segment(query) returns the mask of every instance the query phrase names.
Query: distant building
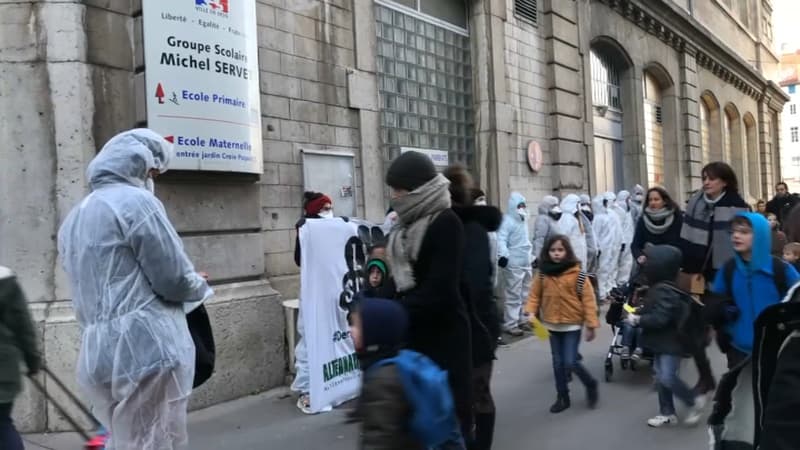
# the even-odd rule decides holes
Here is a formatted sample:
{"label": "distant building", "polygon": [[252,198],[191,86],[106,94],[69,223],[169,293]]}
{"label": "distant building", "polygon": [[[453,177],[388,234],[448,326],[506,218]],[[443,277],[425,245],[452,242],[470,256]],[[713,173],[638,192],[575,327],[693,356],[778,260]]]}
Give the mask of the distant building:
{"label": "distant building", "polygon": [[798,106],[800,106],[800,78],[797,73],[800,66],[800,51],[792,53],[781,55],[781,80],[780,85],[783,90],[790,98],[782,113],[782,126],[781,137],[783,144],[781,159],[783,179],[789,186],[791,192],[800,192],[800,114],[798,114]]}

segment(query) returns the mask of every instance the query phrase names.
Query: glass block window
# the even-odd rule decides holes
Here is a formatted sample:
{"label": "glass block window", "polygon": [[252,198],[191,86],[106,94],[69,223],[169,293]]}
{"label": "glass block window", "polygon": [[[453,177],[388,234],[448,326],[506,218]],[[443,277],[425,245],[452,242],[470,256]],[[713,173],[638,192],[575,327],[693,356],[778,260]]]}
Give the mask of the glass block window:
{"label": "glass block window", "polygon": [[461,162],[470,167],[474,164],[475,133],[473,111],[472,74],[469,36],[439,26],[416,16],[376,3],[377,57],[377,66],[380,100],[381,139],[387,160],[398,154],[401,146],[448,151],[450,162]]}

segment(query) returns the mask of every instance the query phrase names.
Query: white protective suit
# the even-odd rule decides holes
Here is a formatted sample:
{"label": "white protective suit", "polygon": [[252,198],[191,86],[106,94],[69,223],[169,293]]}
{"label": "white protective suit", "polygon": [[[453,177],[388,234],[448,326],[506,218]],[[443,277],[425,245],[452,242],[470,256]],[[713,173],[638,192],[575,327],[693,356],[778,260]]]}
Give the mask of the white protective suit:
{"label": "white protective suit", "polygon": [[552,216],[560,217],[562,212],[557,198],[549,195],[544,197],[538,208],[538,214],[534,228],[533,251],[533,261],[537,260],[547,239],[551,236],[561,234],[560,230],[558,226],[558,220]]}
{"label": "white protective suit", "polygon": [[589,196],[585,194],[580,195],[579,216],[584,227],[587,245],[587,261],[586,272],[590,274],[596,274],[598,259],[597,261],[598,249],[597,238],[594,232],[593,225],[593,213],[591,209],[591,200]]}
{"label": "white protective suit", "polygon": [[497,234],[497,252],[498,260],[505,257],[508,261],[506,267],[499,269],[499,282],[503,288],[505,297],[504,329],[511,330],[528,321],[523,312],[523,303],[527,298],[530,289],[532,270],[531,242],[526,218],[519,214],[517,206],[527,201],[520,193],[513,192],[509,199],[508,208]]}
{"label": "white protective suit", "polygon": [[118,135],[111,139],[89,165],[87,172],[91,193],[69,213],[59,232],[59,251],[72,288],[73,305],[82,333],[77,369],[78,382],[92,406],[96,417],[112,434],[111,450],[169,450],[187,443],[186,425],[188,400],[192,389],[195,364],[195,348],[187,326],[183,305],[208,298],[212,294],[208,284],[195,270],[184,251],[181,240],[168,219],[163,204],[145,187],[150,169],[166,170],[172,145],[151,130],[135,129]]}
{"label": "white protective suit", "polygon": [[633,219],[634,229],[640,218],[641,218],[646,200],[646,194],[645,189],[640,185],[638,184],[634,186],[632,195],[629,203],[631,214]]}
{"label": "white protective suit", "polygon": [[588,252],[585,225],[582,220],[583,214],[576,215],[579,211],[580,198],[574,194],[569,194],[561,202],[562,215],[558,225],[561,232],[569,238],[571,245],[576,256],[580,260],[582,270],[586,271],[588,267]]}
{"label": "white protective suit", "polygon": [[603,196],[606,210],[612,219],[613,225],[616,231],[617,241],[617,248],[613,250],[615,256],[614,263],[609,269],[609,273],[612,284],[612,288],[617,286],[617,281],[619,274],[619,262],[623,241],[623,226],[621,214],[617,213],[617,206],[616,201],[617,197],[615,193],[611,192],[606,192]]}
{"label": "white protective suit", "polygon": [[592,223],[597,242],[599,254],[597,275],[599,288],[598,299],[605,299],[608,295],[612,288],[616,286],[617,269],[621,244],[621,227],[615,213],[609,212],[606,206],[606,199],[604,195],[597,195],[593,201],[593,209],[594,219]]}
{"label": "white protective suit", "polygon": [[633,260],[630,248],[635,232],[635,226],[629,205],[630,195],[628,191],[622,190],[617,196],[615,210],[619,216],[622,227],[622,245],[619,262],[619,271],[617,277],[617,286],[623,286],[629,281],[633,265]]}

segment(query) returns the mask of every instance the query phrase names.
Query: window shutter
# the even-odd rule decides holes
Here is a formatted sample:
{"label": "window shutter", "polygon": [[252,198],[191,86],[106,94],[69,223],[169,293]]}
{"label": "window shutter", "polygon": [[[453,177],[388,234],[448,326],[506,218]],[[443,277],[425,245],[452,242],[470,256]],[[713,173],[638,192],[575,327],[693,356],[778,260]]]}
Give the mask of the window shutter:
{"label": "window shutter", "polygon": [[537,0],[515,0],[515,16],[534,25],[538,25],[538,9]]}

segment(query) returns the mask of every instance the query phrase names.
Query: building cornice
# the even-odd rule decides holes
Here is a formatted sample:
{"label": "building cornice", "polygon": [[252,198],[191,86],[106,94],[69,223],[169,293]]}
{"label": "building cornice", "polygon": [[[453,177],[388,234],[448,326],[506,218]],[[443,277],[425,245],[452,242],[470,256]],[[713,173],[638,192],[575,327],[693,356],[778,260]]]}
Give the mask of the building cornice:
{"label": "building cornice", "polygon": [[[771,82],[714,35],[702,24],[682,9],[665,0],[596,0],[609,7],[650,34],[657,37],[675,50],[695,56],[698,65],[708,70],[720,79],[759,102],[763,100]],[[772,97],[782,99],[783,95]]]}

